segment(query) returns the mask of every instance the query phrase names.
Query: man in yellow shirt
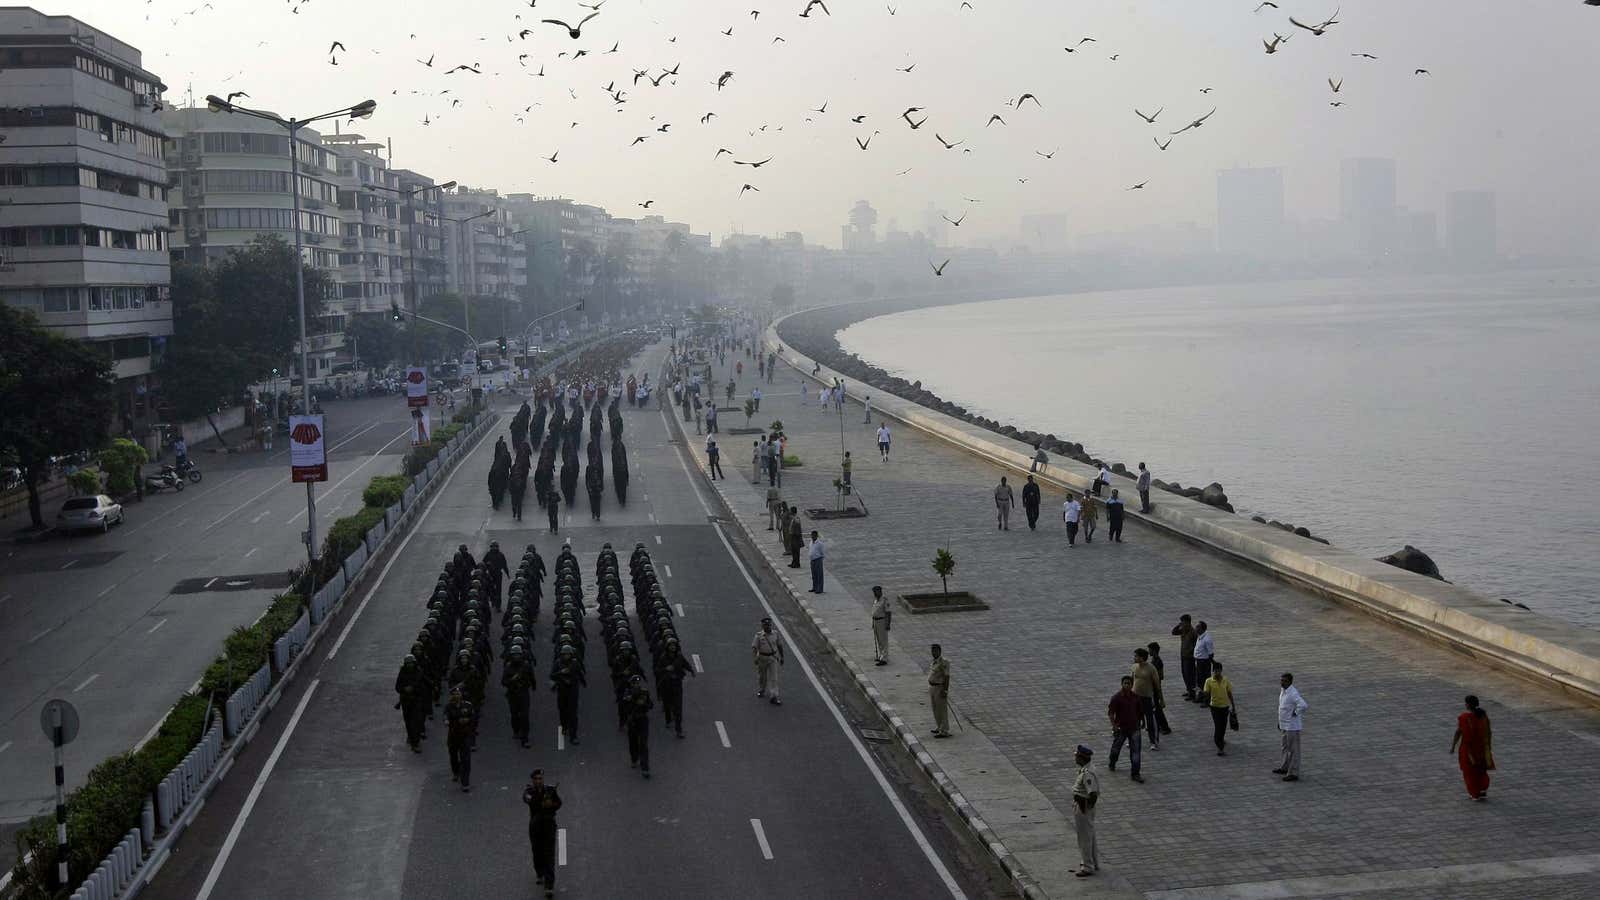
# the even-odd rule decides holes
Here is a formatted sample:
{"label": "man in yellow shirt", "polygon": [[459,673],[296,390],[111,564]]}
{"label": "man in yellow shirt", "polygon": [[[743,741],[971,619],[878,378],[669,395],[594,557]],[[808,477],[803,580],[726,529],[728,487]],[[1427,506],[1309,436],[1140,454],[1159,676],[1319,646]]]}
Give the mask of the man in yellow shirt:
{"label": "man in yellow shirt", "polygon": [[1156,721],[1156,701],[1160,680],[1160,674],[1156,668],[1149,660],[1149,651],[1144,648],[1139,648],[1134,651],[1134,663],[1131,673],[1133,680],[1133,690],[1139,699],[1141,721],[1148,734],[1152,750],[1159,750],[1159,734]]}
{"label": "man in yellow shirt", "polygon": [[1214,730],[1214,740],[1218,756],[1225,756],[1225,736],[1230,724],[1230,715],[1234,706],[1234,701],[1231,683],[1223,674],[1221,662],[1212,661],[1210,677],[1206,680],[1203,689],[1204,693],[1208,695]]}

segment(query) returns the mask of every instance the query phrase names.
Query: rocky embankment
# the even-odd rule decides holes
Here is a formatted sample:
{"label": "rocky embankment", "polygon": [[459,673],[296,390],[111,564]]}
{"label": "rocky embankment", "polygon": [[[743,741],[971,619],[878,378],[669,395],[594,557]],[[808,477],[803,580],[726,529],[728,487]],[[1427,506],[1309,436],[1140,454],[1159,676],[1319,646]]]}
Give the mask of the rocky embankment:
{"label": "rocky embankment", "polygon": [[[915,300],[870,301],[815,309],[792,315],[776,325],[781,340],[853,380],[883,390],[1009,438],[1042,447],[1047,452],[1093,466],[1105,465],[1116,475],[1133,480],[1135,472],[1123,462],[1107,462],[1087,451],[1082,443],[1048,433],[996,421],[970,411],[925,389],[920,382],[896,376],[845,351],[837,341],[837,334],[846,327],[869,318],[922,307],[967,301],[979,298],[941,298],[934,303]],[[1235,511],[1222,485],[1215,481],[1202,488],[1153,478],[1152,487],[1201,502],[1231,512]],[[1435,563],[1424,553],[1409,545],[1379,561],[1443,580]],[[1330,542],[1311,533],[1307,528],[1254,515],[1251,519],[1326,545]]]}

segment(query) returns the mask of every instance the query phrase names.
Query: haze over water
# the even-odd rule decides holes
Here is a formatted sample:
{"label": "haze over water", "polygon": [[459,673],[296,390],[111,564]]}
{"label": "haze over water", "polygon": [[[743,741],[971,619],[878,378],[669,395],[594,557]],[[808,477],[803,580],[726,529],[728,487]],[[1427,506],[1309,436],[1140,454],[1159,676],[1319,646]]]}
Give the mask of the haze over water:
{"label": "haze over water", "polygon": [[1290,521],[1361,555],[1380,556],[1409,543],[1429,552],[1449,580],[1487,595],[1520,601],[1540,612],[1592,626],[1600,625],[1600,480],[1595,477],[1593,436],[1600,433],[1600,270],[1566,270],[1474,276],[1388,277],[1136,290],[1014,299],[913,311],[860,322],[838,336],[844,349],[983,415],[1078,442],[1107,461],[1147,461],[1156,477],[1193,486],[1220,480],[1240,513]]}

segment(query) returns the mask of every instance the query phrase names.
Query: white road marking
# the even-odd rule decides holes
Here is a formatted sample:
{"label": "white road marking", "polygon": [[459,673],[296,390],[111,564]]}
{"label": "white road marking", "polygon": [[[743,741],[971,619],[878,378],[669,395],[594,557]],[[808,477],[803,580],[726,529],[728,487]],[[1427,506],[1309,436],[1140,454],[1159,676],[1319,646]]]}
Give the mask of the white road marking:
{"label": "white road marking", "polygon": [[564,736],[564,732],[558,724],[557,735],[556,749],[561,752],[565,747]]}
{"label": "white road marking", "polygon": [[[394,564],[403,557],[406,548],[420,529],[414,527],[408,533],[382,570],[353,613],[331,649],[326,659],[331,661],[335,657],[377,590],[383,583]],[[430,513],[444,493],[456,473],[460,471],[470,459],[488,441],[481,441],[448,474],[418,519],[418,525]],[[203,896],[196,900],[204,900]]]}
{"label": "white road marking", "polygon": [[750,822],[756,837],[763,858],[769,861],[773,859],[771,848],[768,842],[760,819],[752,818]]}
{"label": "white road marking", "polygon": [[97,599],[103,597],[109,593],[118,586],[114,584],[108,586],[96,595]]}
{"label": "white road marking", "polygon": [[649,497],[648,493],[644,493],[643,498],[645,502],[649,502]]}
{"label": "white road marking", "polygon": [[77,564],[77,562],[80,560],[74,559],[68,561],[60,567],[60,570],[65,570]]}
{"label": "white road marking", "polygon": [[657,545],[662,545],[662,539],[660,535],[655,535],[654,538]]}
{"label": "white road marking", "polygon": [[[215,520],[207,528],[212,528],[239,512],[255,503],[258,499],[290,482],[287,478],[274,483],[237,507]],[[410,434],[410,432],[409,428],[397,435],[328,490],[336,488],[362,469],[397,440]],[[376,421],[330,449],[330,453],[371,430],[381,423]],[[293,517],[288,521],[294,521]],[[304,514],[303,509],[300,514]]]}
{"label": "white road marking", "polygon": [[721,720],[716,720],[715,725],[722,746],[726,749],[731,749],[731,744],[726,730],[724,724]]}
{"label": "white road marking", "polygon": [[672,573],[669,565],[663,564],[663,568],[665,572],[666,577],[672,577]]}
{"label": "white road marking", "polygon": [[11,741],[7,741],[0,745],[0,753],[4,752],[12,746],[13,742]]}
{"label": "white road marking", "polygon": [[208,900],[217,883],[246,822],[314,693],[321,679],[313,679],[298,704],[292,716],[251,789],[239,814],[233,824],[210,871],[196,896],[196,900]]}
{"label": "white road marking", "polygon": [[34,636],[27,641],[27,644],[31,645],[47,635],[56,629],[60,623],[59,623],[48,628]]}
{"label": "white road marking", "polygon": [[657,523],[657,519],[654,513],[651,512],[647,514],[649,519],[652,524]]}
{"label": "white road marking", "polygon": [[162,561],[171,555],[171,551],[164,553],[152,560],[152,563],[158,563]]}
{"label": "white road marking", "polygon": [[72,690],[74,694],[80,692],[100,677],[100,673],[94,673],[87,678]]}
{"label": "white road marking", "polygon": [[13,595],[8,593],[0,597],[0,603],[3,603],[11,599]]}
{"label": "white road marking", "polygon": [[220,576],[216,576],[208,580],[203,587],[205,589],[209,589],[216,581],[220,580]]}
{"label": "white road marking", "polygon": [[167,618],[163,618],[157,622],[157,623],[147,630],[146,635],[152,634],[164,626],[168,620]]}
{"label": "white road marking", "polygon": [[269,515],[271,511],[266,509],[251,520],[251,524],[259,523],[262,519]]}
{"label": "white road marking", "polygon": [[674,604],[679,617],[681,618],[685,616],[685,611],[681,602]]}
{"label": "white road marking", "polygon": [[703,673],[704,671],[701,659],[698,654],[691,654],[691,658],[694,668],[697,673]]}
{"label": "white road marking", "polygon": [[567,828],[558,828],[557,839],[557,862],[558,866],[567,866]]}
{"label": "white road marking", "polygon": [[260,547],[253,547],[252,549],[245,553],[243,558],[248,559],[258,551]]}

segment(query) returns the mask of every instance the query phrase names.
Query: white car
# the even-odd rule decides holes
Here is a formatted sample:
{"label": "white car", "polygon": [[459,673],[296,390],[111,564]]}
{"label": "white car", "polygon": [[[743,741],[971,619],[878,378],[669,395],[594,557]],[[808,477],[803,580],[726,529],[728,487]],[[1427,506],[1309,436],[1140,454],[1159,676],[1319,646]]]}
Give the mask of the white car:
{"label": "white car", "polygon": [[97,529],[105,533],[114,524],[122,524],[124,515],[123,508],[106,495],[74,497],[66,501],[59,512],[56,521],[56,528],[66,532],[89,529]]}

